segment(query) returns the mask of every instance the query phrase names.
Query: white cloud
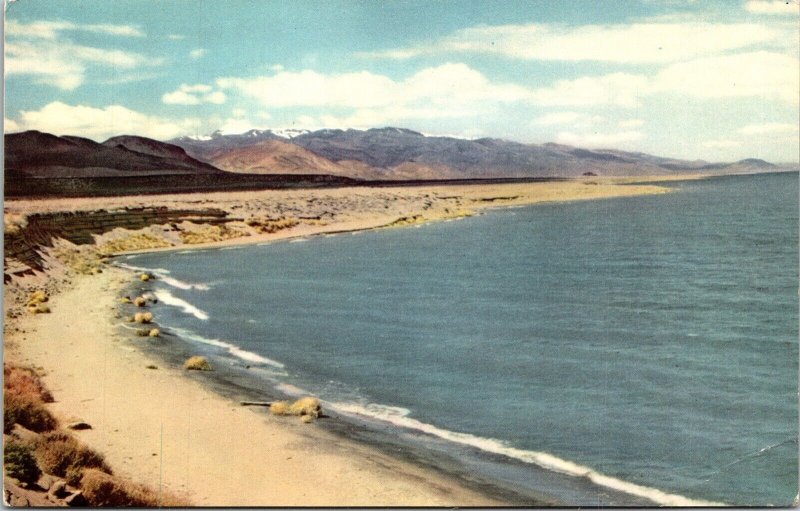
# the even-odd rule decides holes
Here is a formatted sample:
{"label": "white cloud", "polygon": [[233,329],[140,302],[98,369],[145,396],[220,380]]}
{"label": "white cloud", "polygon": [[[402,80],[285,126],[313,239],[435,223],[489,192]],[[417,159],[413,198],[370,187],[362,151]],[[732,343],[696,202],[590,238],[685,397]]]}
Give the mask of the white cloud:
{"label": "white cloud", "polygon": [[[387,120],[401,119],[475,115],[480,111],[498,104],[523,100],[529,96],[529,90],[517,85],[492,83],[482,74],[461,63],[447,63],[435,67],[425,68],[403,80],[394,80],[386,76],[365,71],[340,74],[324,74],[309,70],[297,72],[281,71],[273,75],[250,78],[219,78],[216,85],[225,90],[235,90],[270,108],[310,107],[327,108],[347,108],[357,110],[345,115],[349,119],[360,124],[371,120],[378,124]],[[332,120],[341,118],[326,114]]]}
{"label": "white cloud", "polygon": [[738,130],[741,133],[747,135],[773,135],[796,134],[800,131],[800,127],[796,124],[784,123],[765,123],[761,124],[754,124],[748,125]]}
{"label": "white cloud", "polygon": [[414,47],[367,53],[361,56],[405,59],[423,55],[445,53],[485,53],[526,60],[595,61],[634,64],[675,62],[766,43],[775,43],[792,36],[794,32],[755,23],[719,23],[681,22],[677,23],[647,23],[569,26],[557,24],[529,24],[474,27],[460,30],[440,40]]}
{"label": "white cloud", "polygon": [[643,138],[643,133],[636,131],[628,131],[613,133],[600,133],[596,132],[590,133],[576,133],[565,131],[558,133],[556,140],[559,143],[582,147],[602,148],[605,147],[618,147],[628,142],[638,141]]}
{"label": "white cloud", "polygon": [[754,52],[713,57],[673,64],[660,71],[653,79],[653,91],[677,93],[703,98],[756,97],[775,99],[794,104],[798,103],[798,91],[800,87],[797,58],[777,53],[765,52]]}
{"label": "white cloud", "polygon": [[143,37],[146,35],[139,28],[131,25],[95,24],[81,25],[65,21],[35,21],[27,23],[22,23],[16,20],[8,20],[5,27],[6,35],[11,36],[33,38],[54,39],[58,36],[60,32],[69,31],[80,31],[126,37]]}
{"label": "white cloud", "polygon": [[162,95],[162,102],[166,104],[193,105],[197,105],[202,103],[221,104],[226,101],[226,95],[220,91],[214,91],[211,86],[203,84],[192,85],[182,84],[176,90]]}
{"label": "white cloud", "polygon": [[133,26],[127,25],[97,24],[92,25],[87,25],[79,26],[75,29],[98,33],[101,33],[109,35],[133,37],[143,37],[146,35],[138,28]]}
{"label": "white cloud", "polygon": [[702,147],[712,149],[727,149],[736,147],[741,145],[741,142],[739,141],[727,139],[716,139],[702,142],[701,145]]}
{"label": "white cloud", "polygon": [[21,129],[20,125],[16,122],[13,120],[4,117],[4,132],[6,133],[20,131]]}
{"label": "white cloud", "polygon": [[608,105],[630,108],[639,106],[644,98],[656,94],[674,94],[709,99],[752,97],[797,104],[800,87],[797,59],[791,56],[770,52],[751,52],[693,60],[668,65],[651,77],[639,74],[615,73],[599,76],[590,76],[569,80],[560,80],[551,86],[532,90],[530,94],[530,102],[545,106],[587,106]]}
{"label": "white cloud", "polygon": [[73,90],[84,82],[89,71],[102,71],[113,74],[147,66],[159,65],[164,59],[147,57],[142,54],[114,49],[98,48],[76,44],[60,37],[61,32],[68,30],[80,30],[130,36],[139,33],[137,28],[124,25],[93,25],[79,26],[66,22],[54,22],[42,21],[25,24],[10,21],[7,26],[8,30],[5,48],[5,68],[8,75],[30,75],[36,83],[49,85],[64,90]]}
{"label": "white cloud", "polygon": [[795,0],[750,0],[745,3],[745,9],[749,12],[757,14],[782,15],[793,15],[797,16],[800,12],[799,8],[800,4]]}
{"label": "white cloud", "polygon": [[641,97],[647,94],[649,90],[649,83],[646,76],[623,73],[614,73],[601,76],[583,77],[572,80],[559,80],[552,86],[533,90],[530,99],[534,104],[552,106],[576,106],[609,105],[624,107],[634,107],[639,105]]}
{"label": "white cloud", "polygon": [[207,52],[207,49],[198,48],[196,49],[191,50],[189,54],[191,59],[196,60],[197,60],[203,57]]}
{"label": "white cloud", "polygon": [[618,122],[618,127],[624,129],[638,128],[644,125],[645,121],[641,119],[629,119]]}
{"label": "white cloud", "polygon": [[569,111],[567,112],[552,112],[539,117],[535,119],[534,124],[545,126],[562,125],[569,125],[575,128],[587,128],[594,124],[601,122],[605,120],[602,116]]}
{"label": "white cloud", "polygon": [[39,110],[21,111],[16,123],[19,129],[35,129],[59,135],[79,135],[98,140],[102,140],[120,134],[135,134],[156,139],[168,139],[186,133],[195,132],[199,121],[195,119],[186,119],[176,120],[147,115],[119,105],[111,105],[100,108],[82,105],[70,105],[58,101],[47,104]]}

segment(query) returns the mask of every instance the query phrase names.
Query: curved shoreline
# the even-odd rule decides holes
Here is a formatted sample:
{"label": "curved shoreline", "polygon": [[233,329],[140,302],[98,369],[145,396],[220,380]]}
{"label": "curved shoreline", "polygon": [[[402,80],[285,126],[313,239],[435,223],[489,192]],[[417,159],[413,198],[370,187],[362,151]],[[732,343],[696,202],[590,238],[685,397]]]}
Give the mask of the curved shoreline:
{"label": "curved shoreline", "polygon": [[[405,461],[402,456],[342,436],[319,438],[306,427],[232,406],[231,401],[198,383],[200,376],[173,369],[155,371],[145,368],[154,361],[137,340],[122,340],[114,329],[108,312],[123,274],[114,269],[97,276],[78,278],[74,286],[53,299],[53,315],[20,318],[31,338],[16,337],[16,356],[49,371],[46,380],[60,401],[52,406],[61,415],[90,421],[98,426],[80,437],[108,455],[109,462],[137,480],[200,497],[199,505],[459,505],[464,506],[544,503],[539,500],[508,493],[470,478],[417,466],[425,460]],[[547,183],[459,187],[455,191],[476,210],[550,202],[597,199],[668,192],[666,188],[648,185],[628,185],[624,179],[599,185],[590,180],[570,183]],[[326,225],[305,225],[271,234],[235,238],[217,242],[123,252],[119,255],[152,251],[209,249],[387,227],[397,222],[398,208],[382,214],[367,210],[350,215],[345,206],[342,220]],[[231,484],[229,474],[237,474],[236,479],[259,479],[264,469],[241,443],[225,444],[214,440],[220,423],[228,425],[234,436],[245,442],[254,430],[268,445],[270,437],[290,436],[282,443],[287,463],[269,472],[273,480],[293,473],[276,488],[274,480],[250,485]],[[416,188],[410,196],[401,195],[400,211],[414,223],[443,220],[460,216],[441,208],[414,219],[423,193],[433,193],[447,205],[454,187]],[[308,460],[323,450],[326,462],[352,480],[348,484],[328,470],[309,470]],[[165,423],[170,436],[174,427],[182,431],[164,452],[155,449],[157,436],[161,450]],[[248,462],[239,467],[226,466],[224,459],[233,452]],[[293,443],[301,445],[305,463],[294,465],[294,450],[285,448]],[[164,472],[164,463],[152,463],[163,456],[172,458],[180,468]],[[190,437],[206,435],[203,443],[179,440],[183,433]],[[197,197],[191,196],[166,200],[172,206]],[[207,412],[212,407],[218,420],[198,419]],[[213,460],[212,465],[196,468],[197,459]],[[115,198],[111,204],[121,205],[136,198]],[[51,204],[39,209],[64,208],[66,204]],[[347,193],[346,189],[332,196],[334,201]],[[153,406],[158,397],[169,406]],[[309,190],[310,196],[331,191]],[[11,212],[22,203],[11,201]],[[515,196],[520,186],[531,187]],[[94,209],[107,204],[90,204]],[[270,489],[254,491],[253,486]],[[135,405],[127,395],[135,395]],[[315,489],[311,496],[307,484]]]}

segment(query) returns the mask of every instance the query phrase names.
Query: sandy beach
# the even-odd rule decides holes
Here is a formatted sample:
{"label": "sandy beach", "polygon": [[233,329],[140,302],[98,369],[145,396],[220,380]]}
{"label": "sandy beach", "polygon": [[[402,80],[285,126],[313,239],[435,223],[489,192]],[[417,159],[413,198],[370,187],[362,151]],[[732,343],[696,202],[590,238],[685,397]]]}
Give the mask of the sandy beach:
{"label": "sandy beach", "polygon": [[[92,424],[92,429],[76,433],[80,439],[104,454],[115,471],[137,481],[187,498],[196,506],[488,506],[512,503],[436,471],[420,467],[371,447],[325,431],[324,423],[304,424],[293,418],[271,416],[220,396],[201,383],[203,373],[188,375],[179,365],[170,366],[145,350],[144,342],[121,332],[114,314],[121,291],[136,275],[104,264],[101,274],[79,275],[59,258],[46,256],[47,270],[11,280],[5,287],[6,318],[4,360],[41,369],[56,402],[48,405],[63,422],[79,420]],[[67,200],[8,201],[5,205],[5,223],[23,228],[28,214],[162,206],[169,208],[210,207],[222,209],[237,219],[222,236],[203,225],[151,226],[136,232],[120,228],[94,235],[96,248],[117,247],[112,253],[249,243],[329,232],[399,226],[474,214],[485,208],[661,193],[669,190],[654,184],[629,184],[631,179],[591,179],[560,182],[467,186],[272,191],[199,195],[157,196]],[[32,289],[47,287],[51,293],[50,314],[18,314],[19,298]],[[252,218],[293,219],[276,232],[260,232]],[[147,233],[148,246],[136,246],[136,235]]]}

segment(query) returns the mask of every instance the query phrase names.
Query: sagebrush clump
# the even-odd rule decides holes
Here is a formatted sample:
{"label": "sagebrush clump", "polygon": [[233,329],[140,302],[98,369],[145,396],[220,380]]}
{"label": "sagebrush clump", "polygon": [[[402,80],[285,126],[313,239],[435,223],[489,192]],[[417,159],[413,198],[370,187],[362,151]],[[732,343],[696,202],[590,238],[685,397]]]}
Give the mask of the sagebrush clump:
{"label": "sagebrush clump", "polygon": [[12,430],[15,423],[36,432],[50,431],[56,427],[57,423],[54,417],[44,405],[44,403],[53,401],[52,395],[47,391],[36,373],[30,369],[4,364],[4,380],[3,384],[4,394],[4,432],[8,433]]}
{"label": "sagebrush clump", "polygon": [[298,220],[291,218],[268,219],[252,217],[246,221],[247,225],[255,229],[258,233],[265,234],[269,234],[293,227],[299,224]]}
{"label": "sagebrush clump", "polygon": [[150,312],[144,312],[142,313],[137,313],[133,316],[134,320],[134,322],[139,323],[146,324],[151,322],[153,318],[153,314]]}
{"label": "sagebrush clump", "polygon": [[40,467],[45,472],[61,477],[66,477],[68,470],[82,470],[88,468],[94,468],[110,474],[111,470],[106,463],[104,457],[99,453],[77,441],[74,437],[63,431],[53,431],[42,435],[34,442],[34,453]]}
{"label": "sagebrush clump", "polygon": [[303,397],[293,402],[283,401],[278,401],[271,403],[269,410],[273,415],[285,415],[300,416],[304,422],[309,422],[321,416],[321,405],[319,399],[312,397]]}
{"label": "sagebrush clump", "polygon": [[158,494],[146,486],[117,477],[96,469],[85,469],[82,474],[80,485],[83,494],[90,506],[97,507],[172,507],[187,506],[188,502],[168,494]]}
{"label": "sagebrush clump", "polygon": [[29,305],[27,307],[28,312],[34,314],[46,314],[51,312],[51,308],[47,305],[42,303],[37,304]]}
{"label": "sagebrush clump", "polygon": [[184,368],[188,370],[195,370],[208,371],[212,370],[211,366],[205,357],[199,356],[192,356],[184,362]]}

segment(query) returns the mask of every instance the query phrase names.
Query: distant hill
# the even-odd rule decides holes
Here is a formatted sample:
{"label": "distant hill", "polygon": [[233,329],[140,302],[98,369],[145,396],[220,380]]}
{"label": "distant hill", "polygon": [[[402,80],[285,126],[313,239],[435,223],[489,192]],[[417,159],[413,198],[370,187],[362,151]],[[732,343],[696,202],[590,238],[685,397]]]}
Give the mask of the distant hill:
{"label": "distant hill", "polygon": [[27,131],[19,133],[5,135],[5,177],[14,176],[37,178],[74,178],[155,175],[218,174],[222,172],[211,164],[197,160],[187,155],[184,149],[171,144],[135,136],[123,136],[111,138],[101,144],[85,138],[70,136],[57,136],[37,131]]}
{"label": "distant hill", "polygon": [[[342,176],[354,175],[353,168],[358,166],[357,161],[350,165],[340,164],[319,156],[299,146],[280,140],[264,139],[248,145],[236,146],[229,149],[215,151],[208,156],[208,161],[218,168],[232,172],[252,174],[307,174],[312,173]],[[380,180],[381,176],[379,172],[372,172],[367,168],[361,168],[357,173],[359,177],[367,177]]]}
{"label": "distant hill", "polygon": [[517,177],[572,177],[586,174],[623,176],[656,175],[703,172],[726,173],[769,170],[773,165],[762,160],[750,159],[732,163],[715,163],[664,158],[643,153],[606,149],[590,150],[558,144],[527,144],[492,138],[469,140],[450,137],[426,136],[412,130],[388,127],[363,130],[325,129],[311,132],[295,131],[289,134],[266,130],[252,130],[239,135],[224,135],[218,132],[201,138],[183,137],[169,141],[183,148],[191,156],[232,172],[263,173],[326,173],[365,179],[463,179]]}

